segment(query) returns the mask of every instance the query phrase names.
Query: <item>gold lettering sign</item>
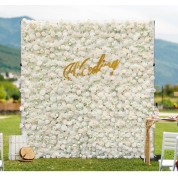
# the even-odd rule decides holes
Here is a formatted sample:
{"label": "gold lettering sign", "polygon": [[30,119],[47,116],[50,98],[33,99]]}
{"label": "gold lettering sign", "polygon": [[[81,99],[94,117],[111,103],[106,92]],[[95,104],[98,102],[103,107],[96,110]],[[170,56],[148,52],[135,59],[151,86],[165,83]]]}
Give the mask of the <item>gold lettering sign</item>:
{"label": "gold lettering sign", "polygon": [[[116,60],[109,62],[110,61],[105,61],[105,59],[104,59],[106,55],[104,54],[102,54],[99,60],[96,65],[97,66],[90,67],[92,66],[87,65],[87,61],[91,58],[86,58],[82,63],[78,62],[75,62],[71,63],[64,68],[63,75],[66,79],[70,80],[69,75],[70,74],[71,74],[76,77],[79,76],[83,76],[90,75],[98,73],[101,69],[103,67],[108,66],[108,67],[113,69],[114,71],[117,68],[120,62],[117,58]],[[113,75],[113,72],[111,72],[110,75]]]}

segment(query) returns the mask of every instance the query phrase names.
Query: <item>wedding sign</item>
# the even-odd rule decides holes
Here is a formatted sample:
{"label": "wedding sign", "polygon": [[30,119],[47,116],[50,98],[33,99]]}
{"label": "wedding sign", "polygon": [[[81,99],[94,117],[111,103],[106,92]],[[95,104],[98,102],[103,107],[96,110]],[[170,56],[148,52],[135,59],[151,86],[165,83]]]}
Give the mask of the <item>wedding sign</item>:
{"label": "wedding sign", "polygon": [[96,22],[92,21],[78,22],[67,22],[61,21],[57,22],[41,21],[36,21],[23,19],[21,25],[21,55],[22,59],[21,82],[21,124],[22,134],[26,136],[28,144],[35,152],[36,158],[44,157],[45,158],[77,157],[86,158],[137,158],[144,154],[145,124],[145,119],[150,116],[153,108],[154,100],[154,22],[150,21],[146,22],[119,22],[115,21],[109,22]]}
{"label": "wedding sign", "polygon": [[[92,67],[88,67],[88,69],[86,69],[83,67],[87,62],[90,59],[88,58],[81,62],[81,65],[80,62],[75,62],[71,63],[64,68],[64,77],[68,79],[71,79],[67,76],[70,74],[72,74],[74,76],[80,76],[89,75],[97,73],[102,69],[100,68],[107,66],[112,69],[114,70],[118,67],[119,63],[119,60],[116,60],[112,62],[105,62],[104,58],[105,56],[105,54],[102,54],[102,55],[98,62],[96,66]],[[76,73],[77,68],[79,71],[79,73]],[[113,75],[113,72],[109,73],[112,75]]]}

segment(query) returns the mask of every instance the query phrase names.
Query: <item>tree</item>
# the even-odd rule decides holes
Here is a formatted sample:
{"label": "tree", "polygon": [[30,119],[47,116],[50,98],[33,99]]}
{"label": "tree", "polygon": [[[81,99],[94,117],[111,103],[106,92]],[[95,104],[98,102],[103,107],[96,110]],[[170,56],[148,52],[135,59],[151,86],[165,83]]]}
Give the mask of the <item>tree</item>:
{"label": "tree", "polygon": [[13,93],[12,96],[13,99],[16,100],[20,99],[20,92],[15,92],[17,93]]}
{"label": "tree", "polygon": [[175,91],[173,92],[178,92],[178,85],[174,85],[173,90]]}
{"label": "tree", "polygon": [[7,78],[9,77],[9,73],[7,71],[5,74]]}
{"label": "tree", "polygon": [[3,86],[0,85],[0,99],[6,99],[7,94]]}
{"label": "tree", "polygon": [[3,75],[0,74],[0,81],[4,81],[5,80],[3,76]]}
{"label": "tree", "polygon": [[6,92],[6,99],[11,99],[9,98],[18,99],[20,98],[20,92],[18,88],[14,85],[13,84],[12,82],[6,81],[0,81],[0,85],[4,87],[4,89]]}
{"label": "tree", "polygon": [[173,94],[173,88],[168,84],[167,83],[164,89],[165,94],[168,96],[172,96]]}

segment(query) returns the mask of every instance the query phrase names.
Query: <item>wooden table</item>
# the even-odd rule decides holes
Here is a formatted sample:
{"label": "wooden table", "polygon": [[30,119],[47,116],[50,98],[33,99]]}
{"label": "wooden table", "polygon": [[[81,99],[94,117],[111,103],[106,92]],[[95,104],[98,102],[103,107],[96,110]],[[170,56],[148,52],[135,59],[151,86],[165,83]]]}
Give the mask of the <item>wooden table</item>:
{"label": "wooden table", "polygon": [[178,116],[173,119],[171,118],[161,118],[163,119],[159,118],[147,118],[146,121],[146,132],[145,147],[145,151],[144,149],[145,153],[145,159],[146,165],[148,165],[149,167],[150,163],[150,152],[151,148],[150,137],[150,130],[151,126],[157,122],[178,122]]}

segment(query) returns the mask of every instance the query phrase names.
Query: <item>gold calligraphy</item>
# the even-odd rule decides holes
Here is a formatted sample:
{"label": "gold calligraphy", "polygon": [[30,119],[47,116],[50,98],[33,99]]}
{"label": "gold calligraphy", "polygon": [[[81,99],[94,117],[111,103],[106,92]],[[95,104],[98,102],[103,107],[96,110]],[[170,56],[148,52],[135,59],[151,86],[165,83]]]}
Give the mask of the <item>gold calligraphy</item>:
{"label": "gold calligraphy", "polygon": [[[105,58],[106,55],[104,54],[102,54],[98,61],[96,65],[92,67],[88,65],[87,64],[87,60],[88,62],[90,58],[86,58],[82,63],[78,62],[80,61],[71,63],[64,68],[63,75],[66,79],[70,80],[69,74],[71,74],[76,77],[79,76],[84,76],[98,73],[103,67],[108,66],[108,67],[113,69],[113,71],[117,68],[120,62],[120,60],[116,59],[116,60],[109,62],[111,61],[106,61]],[[110,75],[113,75],[113,72],[111,72]]]}

